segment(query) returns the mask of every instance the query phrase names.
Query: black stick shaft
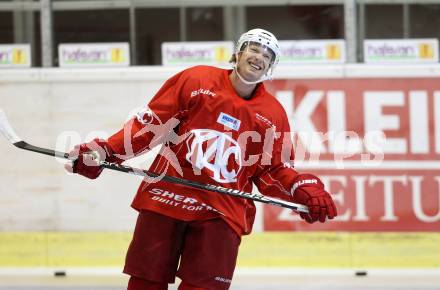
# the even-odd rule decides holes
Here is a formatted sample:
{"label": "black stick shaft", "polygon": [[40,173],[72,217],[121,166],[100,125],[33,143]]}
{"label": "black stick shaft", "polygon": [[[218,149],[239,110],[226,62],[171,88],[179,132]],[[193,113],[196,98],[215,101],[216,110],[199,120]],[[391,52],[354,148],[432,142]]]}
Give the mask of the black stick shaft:
{"label": "black stick shaft", "polygon": [[[260,194],[244,192],[242,191],[209,184],[204,184],[172,176],[162,175],[144,170],[130,167],[131,166],[122,165],[105,161],[99,161],[99,166],[109,169],[145,177],[149,177],[154,178],[159,177],[163,180],[172,183],[185,185],[200,189],[219,193],[252,200],[293,210],[307,213],[308,211],[307,207],[302,205],[284,201],[265,196]],[[17,147],[26,150],[59,158],[70,159],[68,153],[61,152],[36,146],[29,144],[24,141],[20,141],[12,144]]]}
{"label": "black stick shaft", "polygon": [[20,141],[13,144],[14,145],[19,148],[26,150],[35,152],[55,157],[61,157],[59,158],[69,159],[69,154],[67,153],[57,151],[50,149],[39,147],[29,144],[24,141]]}

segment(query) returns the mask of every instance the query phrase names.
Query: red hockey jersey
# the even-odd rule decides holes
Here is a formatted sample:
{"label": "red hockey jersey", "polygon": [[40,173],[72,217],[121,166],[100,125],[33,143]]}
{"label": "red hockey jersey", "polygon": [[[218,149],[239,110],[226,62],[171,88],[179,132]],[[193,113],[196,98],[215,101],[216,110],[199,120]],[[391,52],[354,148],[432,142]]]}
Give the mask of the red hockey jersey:
{"label": "red hockey jersey", "polygon": [[[116,155],[123,160],[143,153],[162,143],[162,148],[149,169],[153,172],[244,191],[251,192],[254,183],[262,194],[291,201],[291,189],[293,177],[298,173],[289,166],[293,156],[288,120],[284,110],[275,98],[266,91],[263,84],[258,84],[250,99],[244,99],[236,93],[229,78],[231,71],[207,66],[197,66],[185,70],[170,78],[155,95],[146,108],[125,124],[123,128],[107,140]],[[145,209],[183,220],[207,219],[220,216],[240,235],[251,233],[255,215],[255,206],[253,201],[155,180],[146,179],[141,184],[131,206],[138,210]]]}

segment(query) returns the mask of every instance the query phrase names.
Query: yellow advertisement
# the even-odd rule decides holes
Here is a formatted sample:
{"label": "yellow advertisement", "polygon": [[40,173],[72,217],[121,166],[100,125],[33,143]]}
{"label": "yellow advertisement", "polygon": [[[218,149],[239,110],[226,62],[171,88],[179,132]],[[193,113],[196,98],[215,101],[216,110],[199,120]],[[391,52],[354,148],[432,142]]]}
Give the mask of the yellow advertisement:
{"label": "yellow advertisement", "polygon": [[433,59],[434,57],[434,48],[432,44],[428,43],[420,43],[419,46],[419,52],[420,58],[427,59]]}
{"label": "yellow advertisement", "polygon": [[25,64],[26,62],[26,53],[21,49],[17,48],[12,50],[12,64]]}
{"label": "yellow advertisement", "polygon": [[220,46],[215,48],[215,60],[218,62],[228,62],[231,55],[231,52],[226,47]]}
{"label": "yellow advertisement", "polygon": [[121,63],[125,62],[124,55],[121,51],[121,49],[119,48],[113,48],[111,51],[111,61],[115,63]]}
{"label": "yellow advertisement", "polygon": [[341,59],[341,49],[339,45],[335,44],[330,44],[326,46],[326,48],[327,58],[330,60],[337,60]]}

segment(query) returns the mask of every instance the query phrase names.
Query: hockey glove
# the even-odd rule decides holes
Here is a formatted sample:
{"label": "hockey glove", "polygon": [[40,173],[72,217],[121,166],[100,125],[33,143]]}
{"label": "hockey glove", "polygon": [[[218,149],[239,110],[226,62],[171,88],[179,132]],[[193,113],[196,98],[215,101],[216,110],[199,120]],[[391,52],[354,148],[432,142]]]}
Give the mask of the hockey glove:
{"label": "hockey glove", "polygon": [[336,207],[329,193],[324,188],[323,184],[319,178],[311,174],[299,174],[294,179],[292,190],[293,201],[307,206],[309,210],[309,213],[300,213],[301,218],[305,220],[309,223],[313,223],[319,220],[321,223],[325,222],[326,218],[333,219],[337,214]]}
{"label": "hockey glove", "polygon": [[113,153],[111,149],[107,143],[103,140],[98,139],[94,139],[93,141],[75,146],[73,150],[69,154],[69,156],[73,161],[70,169],[66,166],[67,170],[81,175],[91,179],[96,179],[102,172],[103,168],[99,166],[99,160],[106,160],[111,157]]}

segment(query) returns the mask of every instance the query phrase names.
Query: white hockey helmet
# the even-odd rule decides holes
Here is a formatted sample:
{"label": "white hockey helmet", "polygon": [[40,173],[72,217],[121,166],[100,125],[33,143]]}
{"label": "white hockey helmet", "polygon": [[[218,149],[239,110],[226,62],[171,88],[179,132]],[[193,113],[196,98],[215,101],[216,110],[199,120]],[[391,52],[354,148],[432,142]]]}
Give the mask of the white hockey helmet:
{"label": "white hockey helmet", "polygon": [[[257,29],[252,29],[242,34],[237,42],[235,49],[235,55],[238,60],[238,53],[244,49],[245,45],[251,42],[257,43],[269,49],[273,56],[270,68],[266,74],[266,76],[256,82],[260,82],[265,80],[270,79],[274,69],[278,63],[280,54],[280,49],[277,38],[270,32],[259,28],[255,28]],[[248,84],[249,82],[244,81]],[[256,83],[255,81],[251,83]]]}

